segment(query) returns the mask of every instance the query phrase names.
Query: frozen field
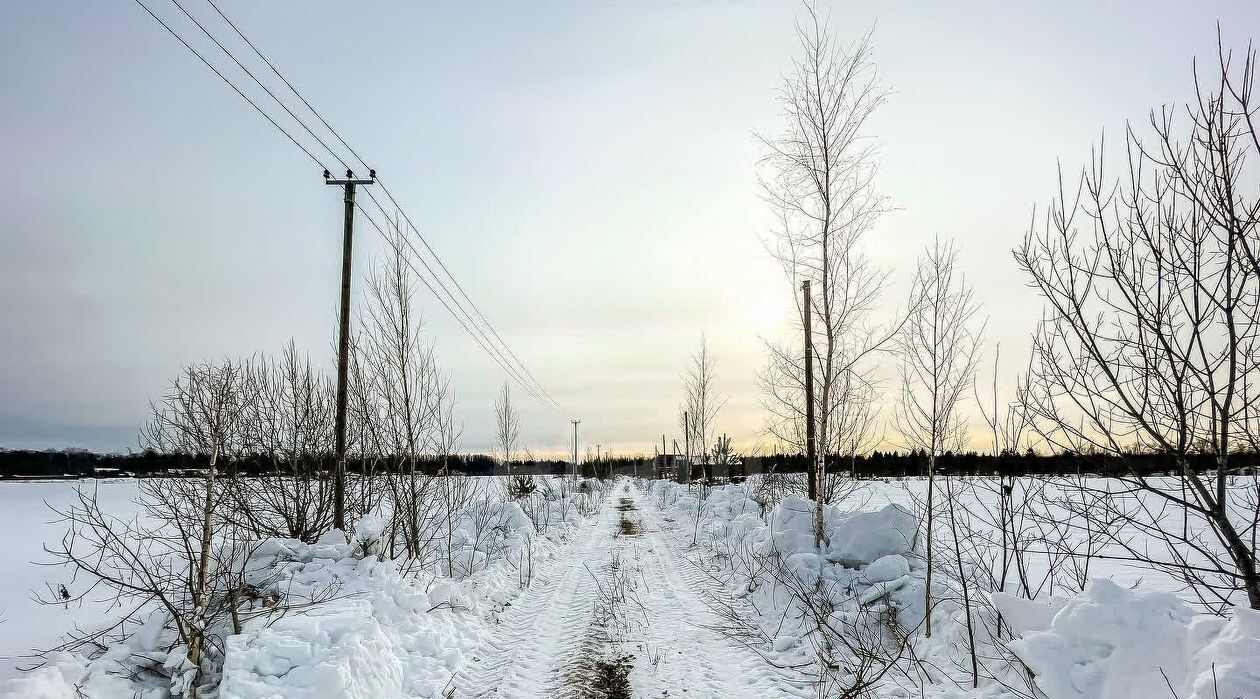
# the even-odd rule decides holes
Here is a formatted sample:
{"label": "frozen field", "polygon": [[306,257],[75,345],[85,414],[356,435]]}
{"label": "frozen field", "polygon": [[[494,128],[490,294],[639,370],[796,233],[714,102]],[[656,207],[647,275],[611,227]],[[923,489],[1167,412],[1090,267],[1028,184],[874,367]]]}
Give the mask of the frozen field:
{"label": "frozen field", "polygon": [[[870,679],[875,697],[1043,697],[1047,699],[1143,699],[1173,687],[1178,698],[1215,699],[1204,682],[1221,682],[1224,699],[1258,696],[1260,679],[1243,659],[1260,655],[1260,615],[1243,611],[1229,624],[1200,614],[1170,592],[1181,590],[1175,581],[1113,560],[1094,561],[1085,590],[1053,589],[1033,603],[1011,596],[973,601],[976,618],[1000,609],[1016,638],[992,642],[982,661],[982,687],[973,691],[966,681],[966,637],[958,600],[941,581],[930,640],[922,637],[924,576],[916,515],[925,482],[867,481],[826,515],[827,543],[822,551],[812,548],[812,504],[791,494],[766,504],[751,486],[714,488],[700,500],[698,487],[620,478],[583,514],[553,509],[541,494],[507,504],[494,554],[455,578],[400,568],[365,552],[380,529],[367,517],[350,544],[273,540],[256,554],[283,572],[279,585],[299,598],[336,585],[336,595],[230,637],[219,696],[235,699],[348,699],[432,697],[724,697],[817,697],[820,682],[841,685]],[[63,531],[48,506],[68,506],[78,487],[98,488],[100,499],[121,516],[135,514],[135,481],[11,483],[0,486],[0,507],[13,538],[5,550],[0,696],[70,699],[81,685],[89,698],[125,699],[133,693],[108,664],[62,660],[35,674],[18,673],[32,648],[53,646],[64,631],[111,618],[107,605],[39,605],[31,597],[61,583],[78,590],[62,569],[38,566],[42,542],[57,540]],[[111,657],[155,652],[140,640]],[[478,561],[475,542],[455,555]],[[906,636],[883,636],[893,619]],[[831,669],[818,665],[821,654],[838,659]],[[4,680],[22,675],[6,696]],[[1018,668],[1035,669],[1035,682]]]}
{"label": "frozen field", "polygon": [[96,481],[0,482],[0,515],[6,534],[0,568],[0,683],[12,677],[20,666],[31,664],[31,659],[22,657],[34,649],[55,646],[61,634],[74,626],[98,623],[108,611],[108,605],[103,604],[65,607],[61,605],[44,605],[36,601],[35,595],[50,595],[58,584],[66,584],[69,589],[76,589],[80,582],[71,578],[63,568],[38,565],[50,559],[43,549],[45,543],[59,541],[65,532],[65,526],[57,522],[53,508],[65,508],[76,500],[75,492],[79,488],[97,489],[100,498],[112,511],[122,515],[134,514],[138,509],[134,502],[137,490],[135,481],[113,479]]}

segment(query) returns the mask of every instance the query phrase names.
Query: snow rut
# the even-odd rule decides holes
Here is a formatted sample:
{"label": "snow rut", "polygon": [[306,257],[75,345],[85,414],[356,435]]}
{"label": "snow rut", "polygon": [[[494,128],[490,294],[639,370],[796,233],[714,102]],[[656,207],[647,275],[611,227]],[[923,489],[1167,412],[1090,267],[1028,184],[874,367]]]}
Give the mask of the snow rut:
{"label": "snow rut", "polygon": [[594,523],[569,544],[570,552],[559,556],[535,573],[535,583],[505,610],[498,625],[455,676],[449,696],[453,699],[492,697],[497,699],[546,697],[553,694],[557,663],[576,654],[589,622],[594,594],[587,568],[598,564],[601,557],[600,544],[610,538],[617,519],[609,516],[611,508],[604,506]]}
{"label": "snow rut", "polygon": [[575,538],[567,554],[552,560],[535,576],[535,584],[506,609],[498,626],[457,673],[449,697],[460,699],[482,697],[500,699],[620,699],[624,697],[651,699],[686,697],[735,699],[811,697],[810,679],[799,672],[775,668],[750,649],[718,632],[722,622],[700,595],[711,582],[680,550],[686,545],[667,530],[661,514],[633,484],[623,482],[607,500],[593,524]]}
{"label": "snow rut", "polygon": [[656,587],[648,598],[650,623],[644,634],[644,646],[661,648],[657,663],[640,663],[635,667],[642,671],[631,675],[636,695],[644,698],[674,696],[757,698],[766,697],[801,698],[813,696],[810,678],[801,673],[772,666],[753,651],[719,632],[722,622],[701,596],[703,590],[713,585],[712,581],[678,550],[685,543],[671,540],[660,513],[638,489],[632,489],[632,495],[641,513],[645,550],[651,553],[644,560],[646,577]]}

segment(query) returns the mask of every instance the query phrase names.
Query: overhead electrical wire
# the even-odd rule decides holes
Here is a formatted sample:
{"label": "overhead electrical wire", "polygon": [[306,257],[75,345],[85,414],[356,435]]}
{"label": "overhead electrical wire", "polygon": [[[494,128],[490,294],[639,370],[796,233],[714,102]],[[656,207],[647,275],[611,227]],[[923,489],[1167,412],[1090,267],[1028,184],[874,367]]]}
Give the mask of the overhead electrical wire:
{"label": "overhead electrical wire", "polygon": [[[436,289],[362,206],[355,204],[372,226],[407,264],[425,286],[487,355],[536,400],[558,411],[562,408],[523,363],[473,301],[415,225],[392,193],[378,177],[377,182],[391,203],[472,311],[468,311],[399,226],[393,226],[400,234],[398,238],[404,242],[442,291]],[[261,115],[322,169],[328,170],[321,160],[196,49],[181,35],[141,0],[136,0],[137,4]],[[325,150],[349,171],[350,165],[321,138],[216,37],[177,0],[172,0],[173,4]],[[366,162],[261,51],[212,0],[207,0],[213,9],[364,168],[369,168]],[[387,221],[390,215],[369,189],[365,191]]]}
{"label": "overhead electrical wire", "polygon": [[[355,201],[355,206],[363,216],[407,265],[422,283],[454,318],[466,332],[473,336],[473,333],[464,322],[450,307],[447,302],[429,283],[423,274],[419,272],[411,261],[385,231],[359,203]],[[547,403],[544,397],[534,390],[510,367],[500,365],[531,397],[543,404]]]}
{"label": "overhead electrical wire", "polygon": [[276,128],[280,131],[297,147],[324,170],[328,169],[309,149],[299,142],[285,129],[241,90],[229,79],[155,13],[141,0],[136,0],[137,4],[143,9],[168,32],[178,40],[203,63]]}
{"label": "overhead electrical wire", "polygon": [[[408,226],[441,269],[481,322],[487,327],[494,338],[517,365],[556,408],[561,407],[535,377],[502,338],[494,327],[467,293],[423,235],[397,200],[384,181],[378,175],[377,182],[397,211],[401,213]],[[206,0],[209,5],[234,32],[285,85],[319,121],[364,168],[370,167],[365,160],[318,111],[297,88],[258,47],[220,8],[213,0]],[[384,215],[388,215],[384,207],[369,190],[365,190],[372,201]],[[425,264],[436,281],[450,294],[450,292],[437,274]],[[408,239],[407,244],[423,262],[423,257]],[[293,117],[298,118],[281,102],[282,107]],[[328,150],[333,151],[316,136],[317,141]],[[279,103],[279,101],[271,91],[267,90],[268,94]],[[334,153],[344,167],[350,167]],[[457,299],[451,294],[453,300],[463,310]],[[216,44],[223,48],[216,39]],[[254,78],[261,86],[261,82]],[[249,70],[241,66],[243,70]],[[178,5],[178,0],[174,0]]]}

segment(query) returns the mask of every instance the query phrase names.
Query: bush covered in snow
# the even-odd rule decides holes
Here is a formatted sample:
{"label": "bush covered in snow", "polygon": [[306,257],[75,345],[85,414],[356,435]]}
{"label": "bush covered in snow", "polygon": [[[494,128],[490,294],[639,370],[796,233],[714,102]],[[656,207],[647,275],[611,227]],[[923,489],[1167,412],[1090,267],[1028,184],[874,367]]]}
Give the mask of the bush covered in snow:
{"label": "bush covered in snow", "polygon": [[[1094,580],[1076,596],[1030,600],[1026,590],[1017,595],[972,589],[972,605],[964,607],[947,540],[933,580],[932,637],[924,634],[926,570],[918,518],[907,508],[891,503],[879,509],[845,510],[844,503],[824,506],[824,536],[821,547],[814,546],[814,503],[787,492],[771,500],[760,497],[756,481],[708,490],[657,481],[643,484],[683,538],[697,531],[694,559],[721,587],[710,592],[729,623],[728,634],[764,646],[767,659],[779,666],[812,667],[823,696],[1020,696],[1047,699],[1136,699],[1155,696],[1212,699],[1260,696],[1260,678],[1251,667],[1260,655],[1260,615],[1241,608],[1228,620],[1204,614],[1172,594],[1126,590],[1107,580]],[[971,689],[971,635],[976,645],[978,688]]]}
{"label": "bush covered in snow", "polygon": [[[141,599],[140,625],[129,624],[99,638],[100,645],[48,656],[46,666],[11,682],[0,694],[14,698],[69,699],[83,695],[104,699],[155,699],[189,695],[195,681],[199,696],[293,698],[437,697],[459,665],[461,650],[476,638],[478,628],[528,585],[535,563],[553,556],[570,531],[593,509],[605,488],[546,481],[525,497],[506,501],[495,488],[481,488],[459,501],[460,508],[428,515],[431,531],[420,561],[404,544],[405,510],[384,503],[374,512],[361,516],[349,537],[333,529],[314,543],[274,538],[242,545],[235,540],[223,551],[247,556],[237,566],[236,583],[218,593],[222,612],[211,617],[217,626],[208,635],[219,649],[198,673],[191,673],[169,613],[155,600]],[[216,553],[216,561],[231,561]]]}

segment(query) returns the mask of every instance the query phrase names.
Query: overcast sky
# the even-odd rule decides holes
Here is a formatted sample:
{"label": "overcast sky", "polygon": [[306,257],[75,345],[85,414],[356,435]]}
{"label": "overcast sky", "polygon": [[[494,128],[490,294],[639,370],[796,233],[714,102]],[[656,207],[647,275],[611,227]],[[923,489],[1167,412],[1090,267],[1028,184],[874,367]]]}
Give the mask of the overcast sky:
{"label": "overcast sky", "polygon": [[[222,6],[383,176],[450,268],[528,367],[565,408],[560,414],[520,398],[525,445],[538,454],[567,450],[570,417],[582,419],[582,441],[647,452],[663,431],[675,434],[680,374],[704,331],[718,357],[720,389],[730,398],[717,426],[749,445],[763,425],[755,375],[790,306],[790,288],[761,246],[769,215],[756,190],[757,133],[780,128],[775,93],[795,51],[794,3],[471,3],[222,2]],[[132,2],[9,2],[0,29],[0,300],[0,446],[132,449],[149,405],[184,362],[278,350],[289,339],[331,367],[339,270],[341,201],[317,168]],[[1260,22],[1260,3],[1227,3],[821,3],[838,37],[851,40],[875,22],[875,60],[892,97],[872,124],[881,146],[880,188],[899,206],[870,237],[870,253],[904,285],[916,255],[936,234],[957,239],[963,269],[990,317],[989,346],[1000,340],[1012,374],[1041,307],[1010,258],[1036,204],[1054,193],[1056,160],[1074,172],[1104,129],[1118,140],[1125,121],[1192,95],[1192,57],[1213,57],[1217,20],[1228,42],[1241,47]],[[493,394],[504,377],[431,298],[421,297],[430,337],[455,386],[468,450],[490,446]],[[384,247],[373,231],[360,227],[355,262],[360,273]],[[159,15],[178,16],[168,0],[151,0]],[[190,10],[209,17],[209,6],[188,0]]]}

